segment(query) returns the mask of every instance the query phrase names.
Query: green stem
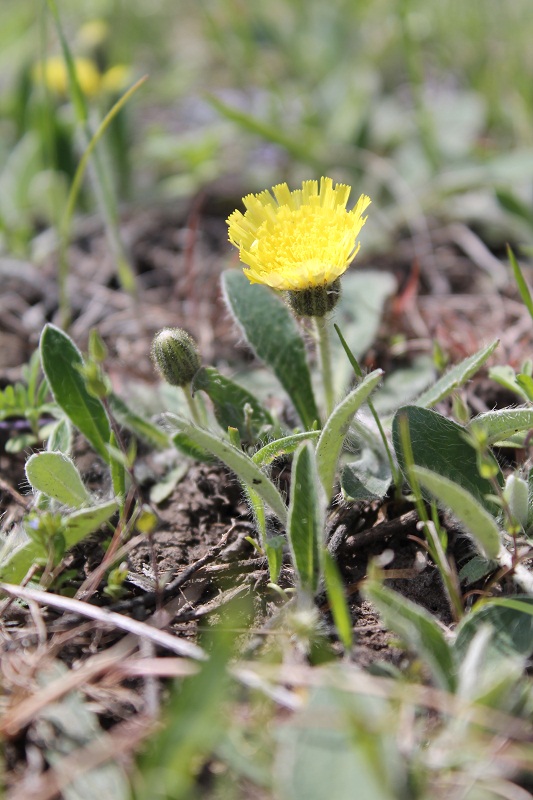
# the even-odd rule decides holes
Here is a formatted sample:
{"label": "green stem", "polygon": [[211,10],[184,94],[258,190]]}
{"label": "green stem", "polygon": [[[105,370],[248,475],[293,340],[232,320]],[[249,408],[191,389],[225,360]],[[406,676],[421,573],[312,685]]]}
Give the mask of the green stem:
{"label": "green stem", "polygon": [[[384,447],[395,486],[397,497],[400,498],[402,494],[402,489],[403,481],[401,472],[397,467],[394,460],[385,432],[378,414],[371,400],[367,398],[367,404],[377,426]],[[363,379],[363,372],[357,360],[349,348],[338,326],[334,325],[335,330],[357,377]]]}
{"label": "green stem", "polygon": [[202,420],[198,408],[198,406],[192,392],[191,384],[189,383],[182,387],[185,398],[194,423],[200,427],[202,427]]}
{"label": "green stem", "polygon": [[314,317],[318,340],[320,358],[324,391],[325,404],[326,408],[326,417],[330,416],[333,410],[335,402],[331,357],[331,352],[329,332],[329,325],[325,316],[320,317]]}

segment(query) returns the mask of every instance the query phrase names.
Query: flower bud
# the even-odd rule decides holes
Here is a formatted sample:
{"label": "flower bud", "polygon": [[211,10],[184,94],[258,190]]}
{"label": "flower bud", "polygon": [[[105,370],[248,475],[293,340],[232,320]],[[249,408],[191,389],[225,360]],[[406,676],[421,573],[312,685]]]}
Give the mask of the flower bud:
{"label": "flower bud", "polygon": [[330,284],[325,286],[316,286],[297,291],[291,291],[287,292],[288,301],[291,308],[297,316],[318,317],[323,317],[334,308],[338,301],[340,296],[340,278]]}
{"label": "flower bud", "polygon": [[527,482],[517,474],[510,474],[506,480],[503,495],[509,507],[510,512],[514,518],[523,528],[527,527],[529,512],[529,491]]}
{"label": "flower bud", "polygon": [[190,383],[195,374],[201,366],[201,362],[196,343],[190,335],[182,329],[176,328],[164,328],[156,334],[153,341],[151,353],[154,364],[159,373],[170,385],[183,387]]}

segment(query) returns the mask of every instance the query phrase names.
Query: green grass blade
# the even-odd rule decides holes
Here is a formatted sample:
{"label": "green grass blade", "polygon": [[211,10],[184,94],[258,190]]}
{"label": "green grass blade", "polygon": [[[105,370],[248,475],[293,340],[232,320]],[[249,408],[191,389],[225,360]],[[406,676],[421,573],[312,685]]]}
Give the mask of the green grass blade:
{"label": "green grass blade", "polygon": [[76,115],[79,122],[87,122],[89,114],[88,107],[83,93],[79,84],[74,60],[66,37],[64,33],[59,14],[55,0],[47,0],[47,4],[54,20],[56,30],[60,43],[67,70],[71,97]]}
{"label": "green grass blade", "polygon": [[105,116],[90,139],[77,167],[70,189],[61,227],[62,238],[68,240],[72,218],[84,175],[88,165],[89,160],[95,148],[111,122],[133,95],[145,82],[148,76],[143,76],[132,86],[126,91]]}
{"label": "green grass blade", "polygon": [[317,160],[310,150],[304,146],[299,138],[292,138],[284,134],[280,128],[270,126],[247,113],[225,103],[213,95],[207,95],[208,102],[224,117],[237,125],[246,132],[282,147],[294,158],[320,168]]}
{"label": "green grass blade", "polygon": [[[60,305],[62,311],[63,323],[66,327],[70,317],[70,306],[67,292],[66,281],[68,274],[67,250],[74,211],[86,169],[98,143],[112,121],[132,96],[147,80],[147,76],[143,76],[114,104],[92,135],[86,130],[87,145],[76,170],[69,192],[60,227],[59,281]],[[95,173],[97,180],[99,200],[106,222],[107,234],[117,261],[117,270],[120,282],[127,291],[135,292],[135,276],[124,253],[118,227],[115,201],[98,160],[95,164]]]}
{"label": "green grass blade", "polygon": [[327,549],[324,549],[323,554],[324,578],[326,591],[333,619],[340,639],[346,651],[349,652],[353,642],[353,635],[352,622],[349,609],[345,595],[344,585],[337,565]]}
{"label": "green grass blade", "polygon": [[249,501],[260,536],[261,545],[264,552],[267,557],[269,568],[269,575],[272,583],[276,583],[278,579],[282,564],[283,556],[283,545],[281,537],[275,537],[279,540],[275,545],[270,543],[267,529],[267,525],[264,502],[254,489],[247,485],[243,484],[243,487]]}
{"label": "green grass blade", "polygon": [[507,244],[507,252],[515,280],[522,300],[533,320],[533,299],[531,295],[531,292],[518,262],[510,246]]}

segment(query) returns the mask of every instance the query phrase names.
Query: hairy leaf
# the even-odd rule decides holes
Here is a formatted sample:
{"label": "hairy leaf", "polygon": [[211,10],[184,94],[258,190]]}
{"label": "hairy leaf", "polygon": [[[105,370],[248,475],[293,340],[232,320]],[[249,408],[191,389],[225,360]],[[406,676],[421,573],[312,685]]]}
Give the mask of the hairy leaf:
{"label": "hairy leaf", "polygon": [[215,415],[224,432],[230,427],[236,428],[242,441],[254,441],[263,428],[274,425],[271,415],[251,392],[221,374],[214,367],[202,367],[197,372],[192,383],[192,391],[203,390],[210,398],[214,406]]}
{"label": "hairy leaf", "polygon": [[457,483],[425,468],[413,466],[412,472],[423,487],[429,491],[440,503],[453,512],[472,536],[482,553],[488,558],[495,558],[498,554],[500,547],[500,533],[493,516],[475,499],[473,495]]}
{"label": "hairy leaf", "polygon": [[90,496],[73,461],[67,456],[60,452],[49,452],[34,453],[26,463],[25,470],[28,481],[35,490],[42,492],[62,504],[75,508],[79,508],[90,502]]}
{"label": "hairy leaf", "polygon": [[51,390],[57,403],[74,425],[87,439],[102,458],[108,463],[110,458],[107,446],[110,440],[110,424],[104,408],[100,400],[89,393],[79,369],[84,363],[81,353],[69,337],[57,327],[47,324],[43,330],[40,343],[42,365]]}
{"label": "hairy leaf", "polygon": [[[491,482],[479,475],[476,452],[466,440],[465,428],[434,411],[416,406],[406,406],[398,410],[393,420],[392,431],[393,443],[401,470],[406,474],[406,467],[401,438],[401,418],[407,421],[413,457],[415,465],[428,469],[458,483],[475,497],[482,505],[491,510],[495,507],[486,497],[494,492]],[[501,473],[496,478],[503,484]]]}
{"label": "hairy leaf", "polygon": [[496,340],[489,345],[461,362],[453,367],[447,372],[432,386],[420,395],[416,401],[416,405],[421,407],[428,408],[434,405],[444,398],[448,396],[456,389],[460,387],[480,369],[494,351],[499,344],[499,340]]}
{"label": "hairy leaf", "polygon": [[319,416],[312,388],[305,346],[295,321],[288,309],[272,290],[265,286],[250,283],[241,270],[228,270],[223,277],[223,285],[227,304],[246,340],[252,349],[274,372],[277,378],[288,394],[305,427],[312,428]]}
{"label": "hairy leaf", "polygon": [[291,493],[287,528],[290,547],[295,567],[301,587],[313,594],[317,591],[320,578],[320,558],[324,525],[324,511],[312,446],[307,442],[300,446],[295,455],[292,468]]}
{"label": "hairy leaf", "polygon": [[354,389],[348,395],[334,410],[324,426],[317,445],[316,456],[319,477],[329,501],[333,493],[336,467],[345,438],[348,432],[351,421],[357,411],[380,381],[383,374],[383,370],[376,370],[371,373]]}

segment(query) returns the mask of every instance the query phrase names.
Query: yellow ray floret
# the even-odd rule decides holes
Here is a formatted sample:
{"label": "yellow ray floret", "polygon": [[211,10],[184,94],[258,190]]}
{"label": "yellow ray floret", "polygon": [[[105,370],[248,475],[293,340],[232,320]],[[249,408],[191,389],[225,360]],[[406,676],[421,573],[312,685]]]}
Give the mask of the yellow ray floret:
{"label": "yellow ray floret", "polygon": [[246,196],[243,200],[247,212],[234,211],[227,220],[230,242],[239,248],[240,260],[248,266],[243,270],[252,283],[261,283],[278,290],[299,291],[314,287],[329,285],[344,273],[360,248],[357,238],[367,218],[361,215],[371,202],[369,197],[362,194],[352,211],[345,210],[351,187],[341,184],[334,185],[331,178],[321,178],[319,186],[315,180],[303,181],[301,189],[290,191],[286,183],[275,186],[272,190]]}

